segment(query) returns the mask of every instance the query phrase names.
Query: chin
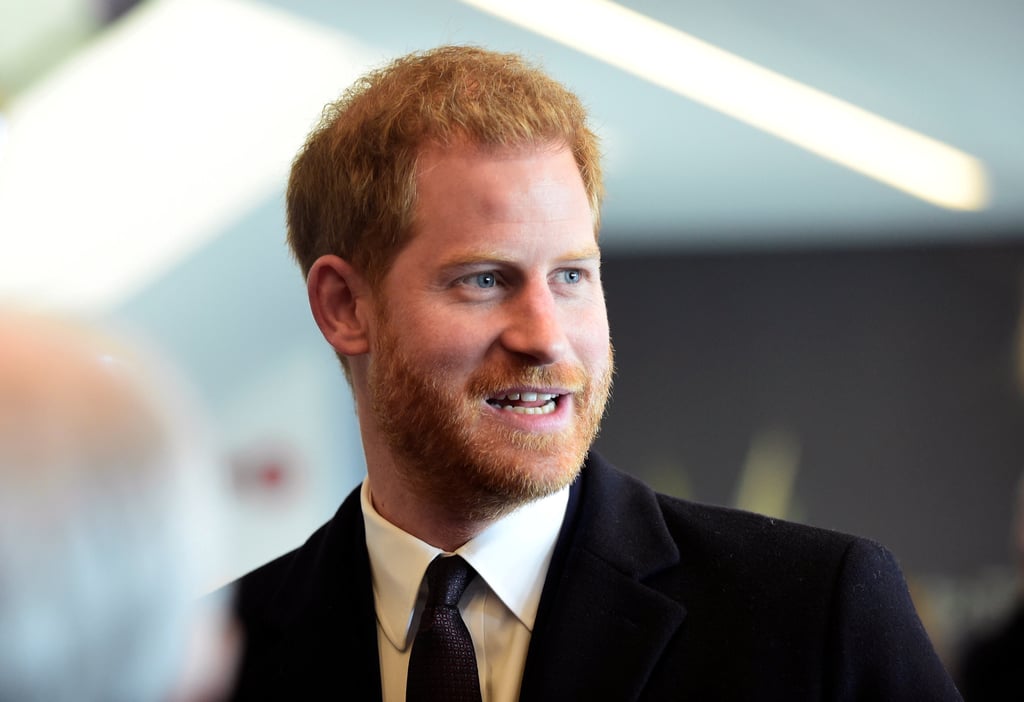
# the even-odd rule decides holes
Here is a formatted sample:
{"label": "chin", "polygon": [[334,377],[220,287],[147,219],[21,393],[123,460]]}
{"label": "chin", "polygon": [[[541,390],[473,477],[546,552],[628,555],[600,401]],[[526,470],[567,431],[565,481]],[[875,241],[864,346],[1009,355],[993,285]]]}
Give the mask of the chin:
{"label": "chin", "polygon": [[507,447],[488,451],[464,467],[465,486],[471,493],[462,495],[463,504],[472,511],[490,516],[506,514],[527,503],[554,493],[571,484],[579,475],[586,451],[579,448],[542,451]]}

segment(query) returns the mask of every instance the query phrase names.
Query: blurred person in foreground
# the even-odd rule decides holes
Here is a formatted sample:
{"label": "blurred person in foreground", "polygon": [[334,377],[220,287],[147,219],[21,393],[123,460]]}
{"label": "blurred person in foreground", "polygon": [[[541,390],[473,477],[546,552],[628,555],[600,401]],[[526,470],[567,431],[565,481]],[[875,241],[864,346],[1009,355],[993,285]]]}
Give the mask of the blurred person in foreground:
{"label": "blurred person in foreground", "polygon": [[195,603],[209,579],[217,547],[208,458],[201,448],[190,413],[174,399],[181,394],[126,347],[92,331],[50,317],[0,308],[0,700],[14,702],[152,702],[224,699],[233,673],[237,638],[223,595]]}
{"label": "blurred person in foreground", "polygon": [[288,239],[307,281],[312,317],[339,356],[354,393],[368,477],[306,544],[240,579],[238,605],[248,644],[241,671],[238,699],[676,700],[959,700],[913,608],[901,573],[891,553],[867,540],[657,494],[590,451],[609,395],[613,365],[598,248],[602,183],[599,147],[578,97],[518,56],[468,47],[443,47],[403,57],[361,78],[327,113],[294,162],[288,189]]}

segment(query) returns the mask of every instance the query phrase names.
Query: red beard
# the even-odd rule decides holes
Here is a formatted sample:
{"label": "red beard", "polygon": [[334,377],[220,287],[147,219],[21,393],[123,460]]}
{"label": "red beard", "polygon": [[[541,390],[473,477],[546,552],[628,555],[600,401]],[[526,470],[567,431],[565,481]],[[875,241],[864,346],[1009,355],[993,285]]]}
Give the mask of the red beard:
{"label": "red beard", "polygon": [[[371,410],[402,475],[417,496],[469,519],[492,519],[571,484],[580,471],[584,457],[595,439],[610,393],[613,363],[610,346],[607,367],[596,378],[581,364],[563,364],[541,367],[512,361],[479,369],[466,381],[454,381],[445,367],[423,367],[412,362],[400,347],[386,314],[381,314],[379,342],[369,372]],[[566,428],[556,433],[522,431],[498,419],[485,400],[501,390],[518,387],[555,387],[571,392],[575,416]]]}

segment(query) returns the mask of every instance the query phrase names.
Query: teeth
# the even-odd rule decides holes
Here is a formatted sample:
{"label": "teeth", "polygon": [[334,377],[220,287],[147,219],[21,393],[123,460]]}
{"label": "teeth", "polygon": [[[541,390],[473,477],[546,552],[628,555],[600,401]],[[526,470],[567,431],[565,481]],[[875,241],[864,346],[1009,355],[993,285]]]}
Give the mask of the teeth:
{"label": "teeth", "polygon": [[[521,414],[534,415],[544,415],[552,412],[556,409],[556,404],[553,400],[549,398],[544,405],[537,407],[526,407],[507,405],[499,405],[502,410]],[[510,397],[508,399],[514,399]]]}
{"label": "teeth", "polygon": [[[555,393],[521,392],[496,396],[489,400],[492,404],[505,411],[529,415],[545,415],[554,412],[557,406],[555,399],[560,396]],[[544,404],[539,406],[529,407],[507,404],[502,404],[503,401],[514,402],[535,402],[540,401]]]}
{"label": "teeth", "polygon": [[522,392],[524,393],[510,393],[506,395],[499,396],[495,396],[493,400],[501,400],[506,399],[512,401],[520,401],[531,402],[539,400],[546,402],[555,399],[559,395],[552,393]]}

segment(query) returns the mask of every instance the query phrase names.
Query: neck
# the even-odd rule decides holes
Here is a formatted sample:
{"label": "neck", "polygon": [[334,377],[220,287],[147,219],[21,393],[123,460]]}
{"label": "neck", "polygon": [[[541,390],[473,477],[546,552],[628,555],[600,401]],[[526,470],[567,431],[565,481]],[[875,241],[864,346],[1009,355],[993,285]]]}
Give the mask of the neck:
{"label": "neck", "polygon": [[471,494],[459,494],[461,489],[468,489],[464,483],[457,482],[440,489],[424,481],[417,482],[413,476],[421,473],[412,467],[400,465],[400,460],[388,446],[377,427],[371,413],[365,410],[370,406],[364,384],[360,384],[361,394],[357,392],[357,411],[369,482],[372,505],[379,515],[395,526],[429,544],[448,552],[454,551],[476,536],[510,510],[498,509],[487,511],[473,510]]}
{"label": "neck", "polygon": [[379,470],[368,469],[369,490],[372,505],[379,515],[395,526],[427,543],[448,553],[453,552],[486,529],[496,518],[474,519],[468,518],[443,505],[434,504],[410,490],[392,475],[390,480]]}

